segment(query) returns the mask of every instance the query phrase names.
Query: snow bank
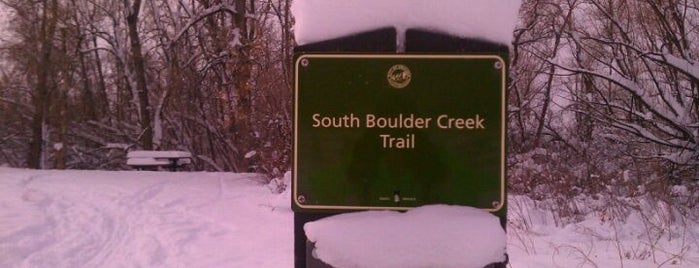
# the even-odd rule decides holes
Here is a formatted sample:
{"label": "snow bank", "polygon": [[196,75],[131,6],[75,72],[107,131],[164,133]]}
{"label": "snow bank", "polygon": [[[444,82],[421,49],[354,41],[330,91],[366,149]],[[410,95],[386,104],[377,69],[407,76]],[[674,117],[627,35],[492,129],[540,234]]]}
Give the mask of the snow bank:
{"label": "snow bank", "polygon": [[505,260],[506,235],[499,222],[498,217],[477,208],[441,205],[432,205],[413,209],[404,213],[389,211],[372,211],[343,214],[308,223],[304,227],[308,239],[316,244],[315,256],[334,267],[446,267],[481,268],[488,264]]}
{"label": "snow bank", "polygon": [[[549,208],[557,202],[551,199],[535,201],[526,196],[510,195],[508,199],[508,254],[511,267],[618,267],[651,268],[663,267],[682,268],[699,267],[699,224],[694,220],[678,213],[671,217],[675,219],[675,223],[668,222],[667,211],[649,198],[642,196],[615,200],[613,206],[602,198],[575,197],[574,202],[584,216],[573,222],[561,224],[561,217]],[[635,205],[623,204],[623,200],[639,203]],[[637,211],[636,205],[642,209]]]}
{"label": "snow bank", "polygon": [[514,28],[517,22],[521,0],[444,0],[436,1],[414,0],[352,0],[338,1],[316,0],[294,0],[292,10],[296,23],[294,30],[297,44],[301,45],[331,39],[375,29],[392,26],[396,28],[400,34],[410,28],[428,29],[461,37],[471,37],[506,44],[511,43]]}

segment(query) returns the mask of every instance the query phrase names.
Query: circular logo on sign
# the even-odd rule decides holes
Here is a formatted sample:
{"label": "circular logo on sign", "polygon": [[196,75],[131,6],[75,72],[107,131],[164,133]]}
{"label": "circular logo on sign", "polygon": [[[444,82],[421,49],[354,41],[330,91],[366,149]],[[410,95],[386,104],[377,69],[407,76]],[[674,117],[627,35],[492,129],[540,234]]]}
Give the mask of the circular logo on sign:
{"label": "circular logo on sign", "polygon": [[410,69],[406,65],[398,64],[393,66],[388,70],[387,79],[390,85],[395,88],[399,89],[404,88],[410,83],[412,76]]}

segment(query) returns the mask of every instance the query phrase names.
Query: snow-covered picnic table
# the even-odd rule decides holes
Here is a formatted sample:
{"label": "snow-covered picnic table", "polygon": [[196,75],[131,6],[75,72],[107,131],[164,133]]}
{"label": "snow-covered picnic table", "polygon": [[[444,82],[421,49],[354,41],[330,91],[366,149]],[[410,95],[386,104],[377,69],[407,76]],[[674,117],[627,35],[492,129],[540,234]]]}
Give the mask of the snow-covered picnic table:
{"label": "snow-covered picnic table", "polygon": [[191,164],[191,153],[186,151],[159,151],[137,150],[135,151],[131,151],[127,153],[127,160],[126,164],[137,169],[141,169],[147,167],[165,167],[172,171],[176,171],[177,168],[186,165]]}

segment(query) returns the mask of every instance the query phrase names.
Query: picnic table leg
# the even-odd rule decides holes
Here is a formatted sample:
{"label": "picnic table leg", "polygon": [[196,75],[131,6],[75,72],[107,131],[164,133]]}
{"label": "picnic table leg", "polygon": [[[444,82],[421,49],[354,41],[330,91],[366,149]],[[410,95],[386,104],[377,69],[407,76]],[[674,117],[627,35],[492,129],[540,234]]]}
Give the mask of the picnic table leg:
{"label": "picnic table leg", "polygon": [[177,170],[177,166],[176,159],[171,166],[171,170],[172,172],[176,172]]}

